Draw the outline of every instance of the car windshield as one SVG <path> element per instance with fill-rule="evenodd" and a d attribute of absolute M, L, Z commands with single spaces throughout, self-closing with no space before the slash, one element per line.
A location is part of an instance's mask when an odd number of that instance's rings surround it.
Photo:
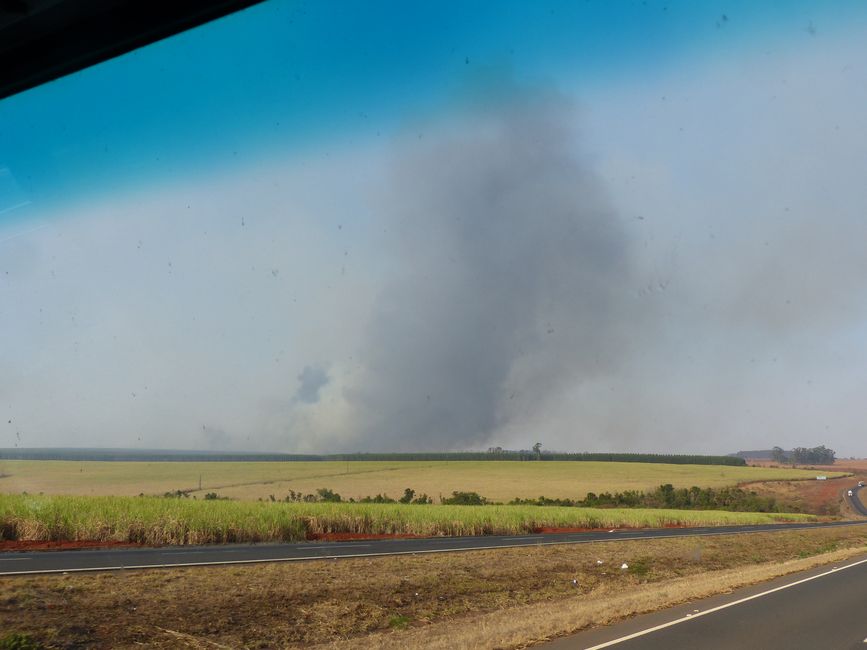
<path fill-rule="evenodd" d="M 861 115 L 867 70 L 858 55 L 866 13 L 859 2 L 844 8 L 679 2 L 420 5 L 275 2 L 259 6 L 0 102 L 0 306 L 2 441 L 8 447 L 67 446 L 290 451 L 453 450 L 525 445 L 528 431 L 563 450 L 733 452 L 782 431 L 795 442 L 819 436 L 848 453 L 864 453 L 859 427 L 864 299 L 857 287 L 865 269 L 862 170 L 866 151 Z"/>
<path fill-rule="evenodd" d="M 862 426 L 867 350 L 867 218 L 867 127 L 867 4 L 860 2 L 567 2 L 305 2 L 269 0 L 0 101 L 0 542 L 40 542 L 185 545 L 218 542 L 345 542 L 345 537 L 552 534 L 626 526 L 756 525 L 858 515 L 856 477 L 867 465 L 839 465 L 839 459 L 867 456 Z M 429 587 L 407 568 L 407 590 L 398 576 L 362 606 L 377 621 L 366 628 L 359 609 L 317 609 L 317 632 L 194 632 L 229 647 L 336 642 L 448 619 L 463 591 L 432 593 L 430 609 L 412 609 Z M 633 587 L 664 575 L 650 559 L 598 556 Z M 121 644 L 181 643 L 173 635 L 100 637 L 96 627 L 71 638 Z M 23 617 L 14 629 L 48 644 L 44 619 Z M 499 600 L 481 596 L 460 613 L 497 610 Z M 218 508 L 236 508 L 239 524 L 216 524 Z M 465 641 L 466 647 L 512 643 L 494 637 Z M 151 501 L 154 520 L 128 514 Z M 540 630 L 534 640 L 576 630 L 567 627 Z M 694 558 L 687 546 L 658 556 Z M 277 589 L 274 576 L 249 589 Z M 303 584 L 330 585 L 323 572 Z M 413 519 L 423 505 L 435 520 Z M 545 594 L 540 577 L 526 593 Z M 515 631 L 514 647 L 532 641 Z"/>

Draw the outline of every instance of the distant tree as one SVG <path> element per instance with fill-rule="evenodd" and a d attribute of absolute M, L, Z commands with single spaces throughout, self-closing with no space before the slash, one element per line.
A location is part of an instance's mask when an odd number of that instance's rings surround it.
<path fill-rule="evenodd" d="M 468 492 L 454 491 L 451 497 L 441 499 L 441 503 L 445 505 L 484 505 L 487 503 L 487 499 L 474 492 Z"/>
<path fill-rule="evenodd" d="M 834 450 L 827 448 L 823 445 L 812 449 L 815 460 L 813 461 L 817 464 L 834 464 L 836 453 Z"/>
<path fill-rule="evenodd" d="M 414 498 L 415 494 L 414 490 L 410 488 L 406 488 L 403 496 L 399 500 L 400 503 L 408 504 L 412 502 Z"/>
<path fill-rule="evenodd" d="M 824 446 L 824 444 L 814 448 L 796 447 L 792 453 L 792 462 L 798 464 L 833 464 L 835 461 L 835 451 Z"/>
<path fill-rule="evenodd" d="M 772 457 L 774 461 L 778 463 L 783 464 L 787 461 L 786 453 L 781 447 L 775 446 L 772 450 Z"/>
<path fill-rule="evenodd" d="M 541 460 L 541 453 L 542 443 L 538 442 L 533 445 L 532 449 L 536 456 L 537 460 Z"/>
<path fill-rule="evenodd" d="M 318 488 L 317 491 L 318 500 L 325 502 L 341 502 L 342 500 L 341 495 L 328 488 Z"/>

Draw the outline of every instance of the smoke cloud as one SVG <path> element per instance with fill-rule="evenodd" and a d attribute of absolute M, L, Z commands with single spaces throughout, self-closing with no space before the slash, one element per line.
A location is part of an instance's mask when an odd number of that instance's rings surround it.
<path fill-rule="evenodd" d="M 574 106 L 554 93 L 537 93 L 494 107 L 478 108 L 470 119 L 426 145 L 415 145 L 396 157 L 390 191 L 382 200 L 391 272 L 376 302 L 361 342 L 361 370 L 345 390 L 359 437 L 372 449 L 457 449 L 481 445 L 515 416 L 532 417 L 576 378 L 590 380 L 615 368 L 623 352 L 623 303 L 630 285 L 630 247 L 599 180 L 575 151 Z"/>
<path fill-rule="evenodd" d="M 582 93 L 581 110 L 556 91 L 510 87 L 486 93 L 487 103 L 453 102 L 432 121 L 403 124 L 403 135 L 323 144 L 306 153 L 179 180 L 172 186 L 113 192 L 61 209 L 29 205 L 30 220 L 0 230 L 0 446 L 126 446 L 310 452 L 528 447 L 534 443 L 562 450 L 728 453 L 736 449 L 828 445 L 844 455 L 865 453 L 862 432 L 867 298 L 859 285 L 867 272 L 864 169 L 867 138 L 859 108 L 867 99 L 867 69 L 861 42 L 819 58 L 798 50 L 749 69 L 727 59 L 698 73 Z"/>
<path fill-rule="evenodd" d="M 327 373 L 323 368 L 317 367 L 306 366 L 298 376 L 300 384 L 295 396 L 297 400 L 306 404 L 313 404 L 318 402 L 320 398 L 320 390 L 330 381 Z"/>

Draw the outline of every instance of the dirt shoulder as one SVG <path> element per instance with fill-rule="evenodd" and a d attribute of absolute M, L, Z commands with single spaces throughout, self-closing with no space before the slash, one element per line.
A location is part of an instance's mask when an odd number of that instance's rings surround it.
<path fill-rule="evenodd" d="M 863 551 L 867 542 L 867 526 L 854 528 L 577 545 L 299 563 L 0 579 L 0 631 L 28 633 L 48 647 L 130 648 L 134 647 L 243 648 L 292 647 L 320 644 L 348 647 L 515 647 L 644 611 L 656 609 L 803 568 L 819 559 L 830 560 Z"/>

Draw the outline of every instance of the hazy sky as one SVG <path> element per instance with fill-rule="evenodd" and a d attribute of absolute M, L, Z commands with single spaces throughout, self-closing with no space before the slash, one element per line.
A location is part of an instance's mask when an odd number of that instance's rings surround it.
<path fill-rule="evenodd" d="M 565 450 L 728 453 L 737 449 L 826 444 L 842 455 L 867 456 L 862 407 L 867 393 L 867 125 L 867 5 L 860 2 L 592 2 L 330 3 L 270 2 L 0 103 L 0 446 L 83 446 L 290 451 L 444 450 L 531 446 Z"/>

